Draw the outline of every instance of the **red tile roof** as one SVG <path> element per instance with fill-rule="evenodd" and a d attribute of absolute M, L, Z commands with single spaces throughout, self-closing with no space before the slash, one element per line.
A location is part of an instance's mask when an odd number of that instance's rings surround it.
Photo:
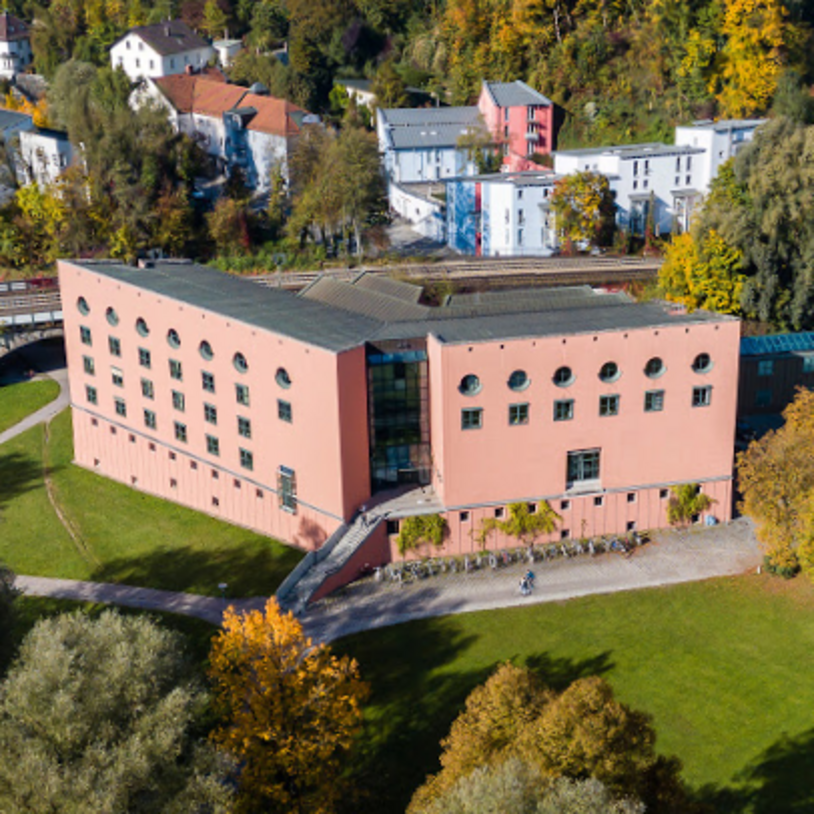
<path fill-rule="evenodd" d="M 0 15 L 0 41 L 9 42 L 29 37 L 27 25 L 17 18 L 4 10 Z"/>
<path fill-rule="evenodd" d="M 291 114 L 296 113 L 306 113 L 303 109 L 289 102 L 278 98 L 247 93 L 241 101 L 240 107 L 252 107 L 257 111 L 257 115 L 253 117 L 247 126 L 247 129 L 277 135 L 292 135 L 299 132 L 299 127 Z"/>

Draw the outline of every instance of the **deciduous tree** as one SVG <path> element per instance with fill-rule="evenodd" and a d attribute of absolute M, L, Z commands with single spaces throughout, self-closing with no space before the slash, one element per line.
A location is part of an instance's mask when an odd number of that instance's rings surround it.
<path fill-rule="evenodd" d="M 291 613 L 282 613 L 275 600 L 270 598 L 264 610 L 239 614 L 230 608 L 224 615 L 223 630 L 213 639 L 210 675 L 215 686 L 216 700 L 223 722 L 213 733 L 213 739 L 240 762 L 239 806 L 242 811 L 295 812 L 299 814 L 325 814 L 332 811 L 343 792 L 342 772 L 361 722 L 361 704 L 366 694 L 366 685 L 360 680 L 357 663 L 347 657 L 335 657 L 327 645 L 317 644 L 303 634 L 302 626 Z"/>
<path fill-rule="evenodd" d="M 524 545 L 532 545 L 539 536 L 550 533 L 554 531 L 561 517 L 550 505 L 547 501 L 541 501 L 533 509 L 525 502 L 512 503 L 508 507 L 508 517 L 503 520 L 492 517 L 485 518 L 482 522 L 478 537 L 481 544 L 485 545 L 489 535 L 495 530 L 522 541 Z"/>
<path fill-rule="evenodd" d="M 18 657 L 0 688 L 0 809 L 6 812 L 102 811 L 153 812 L 227 811 L 230 795 L 214 753 L 208 745 L 198 743 L 191 733 L 208 703 L 204 692 L 195 685 L 180 635 L 162 628 L 145 617 L 126 617 L 107 610 L 95 621 L 81 614 L 65 615 L 39 622 L 24 640 Z"/>
<path fill-rule="evenodd" d="M 581 171 L 564 177 L 556 182 L 551 204 L 556 218 L 557 229 L 562 239 L 571 243 L 584 241 L 592 245 L 607 245 L 612 238 L 614 219 L 614 203 L 607 178 L 600 174 L 588 171 Z"/>

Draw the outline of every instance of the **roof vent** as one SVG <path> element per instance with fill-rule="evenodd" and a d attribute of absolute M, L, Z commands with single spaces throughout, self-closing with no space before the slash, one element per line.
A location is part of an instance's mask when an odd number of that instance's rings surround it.
<path fill-rule="evenodd" d="M 259 82 L 255 82 L 249 87 L 249 92 L 256 95 L 264 96 L 268 96 L 270 93 L 269 89 L 263 84 Z"/>
<path fill-rule="evenodd" d="M 171 28 L 169 24 L 165 25 L 165 35 L 166 37 L 170 37 L 172 35 Z"/>

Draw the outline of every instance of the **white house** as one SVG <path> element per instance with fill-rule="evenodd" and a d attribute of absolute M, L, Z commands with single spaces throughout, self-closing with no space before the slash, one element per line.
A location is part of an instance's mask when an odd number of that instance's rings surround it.
<path fill-rule="evenodd" d="M 182 21 L 176 20 L 132 28 L 110 47 L 112 68 L 121 67 L 133 82 L 145 78 L 157 78 L 202 69 L 216 53 L 214 49 Z"/>
<path fill-rule="evenodd" d="M 700 189 L 706 193 L 712 180 L 716 177 L 721 165 L 730 158 L 734 157 L 745 146 L 751 142 L 758 127 L 766 122 L 766 119 L 748 119 L 744 120 L 723 120 L 715 122 L 710 120 L 701 120 L 685 126 L 677 126 L 675 130 L 675 144 L 702 148 L 705 152 L 699 159 L 701 165 L 699 179 Z"/>
<path fill-rule="evenodd" d="M 28 26 L 7 11 L 3 11 L 0 15 L 0 77 L 11 79 L 20 71 L 24 69 L 31 63 L 32 59 Z"/>
<path fill-rule="evenodd" d="M 74 159 L 74 152 L 66 133 L 47 129 L 35 129 L 19 132 L 19 156 L 17 172 L 19 183 L 23 185 L 34 183 L 43 186 L 54 183 L 63 171 L 71 165 Z"/>
<path fill-rule="evenodd" d="M 228 68 L 242 49 L 242 40 L 238 39 L 219 39 L 212 42 L 213 47 L 217 53 L 219 64 L 224 68 Z"/>
<path fill-rule="evenodd" d="M 449 180 L 446 185 L 446 221 L 447 243 L 450 248 L 461 253 L 479 256 L 550 256 L 555 252 L 559 244 L 550 203 L 557 177 L 552 171 L 540 170 L 511 173 L 500 173 Z"/>
<path fill-rule="evenodd" d="M 632 145 L 555 152 L 554 169 L 557 174 L 566 175 L 581 171 L 593 171 L 607 176 L 614 195 L 617 209 L 617 225 L 637 235 L 643 235 L 649 210 L 653 206 L 653 228 L 656 235 L 688 229 L 692 208 L 701 197 L 703 189 L 702 172 L 703 148 L 686 145 L 665 145 L 658 142 Z"/>

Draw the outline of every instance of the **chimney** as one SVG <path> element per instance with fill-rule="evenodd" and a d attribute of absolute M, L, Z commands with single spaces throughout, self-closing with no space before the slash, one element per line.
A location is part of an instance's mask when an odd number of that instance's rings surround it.
<path fill-rule="evenodd" d="M 171 35 L 171 28 L 169 24 L 165 24 L 165 36 L 170 37 Z"/>

